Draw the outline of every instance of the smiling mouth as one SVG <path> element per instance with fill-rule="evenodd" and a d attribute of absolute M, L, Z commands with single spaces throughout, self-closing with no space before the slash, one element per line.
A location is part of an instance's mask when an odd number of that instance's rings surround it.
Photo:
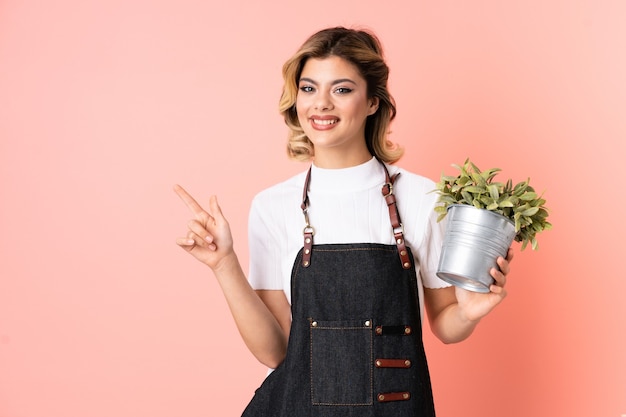
<path fill-rule="evenodd" d="M 312 123 L 316 125 L 325 126 L 336 124 L 339 121 L 336 119 L 325 120 L 317 119 L 312 119 Z"/>

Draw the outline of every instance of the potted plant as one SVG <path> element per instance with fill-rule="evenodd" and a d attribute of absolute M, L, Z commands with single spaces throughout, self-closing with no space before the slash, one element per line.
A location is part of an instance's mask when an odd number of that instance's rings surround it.
<path fill-rule="evenodd" d="M 444 239 L 437 275 L 443 280 L 471 291 L 488 292 L 493 280 L 488 271 L 493 267 L 497 267 L 496 260 L 498 256 L 506 257 L 508 249 L 514 240 L 522 243 L 522 251 L 530 244 L 534 251 L 539 247 L 536 238 L 537 233 L 551 228 L 551 224 L 547 221 L 548 211 L 544 205 L 546 201 L 530 186 L 529 179 L 514 185 L 511 178 L 504 183 L 494 181 L 495 175 L 502 170 L 496 167 L 482 172 L 468 157 L 462 166 L 452 165 L 460 171 L 457 176 L 442 175 L 434 190 L 439 196 L 435 211 L 439 213 L 438 222 L 447 217 L 446 233 Z"/>

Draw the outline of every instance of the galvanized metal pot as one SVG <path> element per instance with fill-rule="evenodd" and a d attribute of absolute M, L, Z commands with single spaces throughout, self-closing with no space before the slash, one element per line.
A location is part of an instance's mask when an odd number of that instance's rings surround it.
<path fill-rule="evenodd" d="M 478 209 L 471 205 L 450 205 L 446 216 L 447 226 L 437 273 L 438 277 L 447 282 L 470 291 L 485 293 L 489 292 L 489 287 L 494 281 L 489 272 L 492 267 L 498 268 L 496 261 L 498 256 L 506 257 L 509 248 L 515 236 L 515 227 L 513 222 L 500 214 L 484 209 Z"/>

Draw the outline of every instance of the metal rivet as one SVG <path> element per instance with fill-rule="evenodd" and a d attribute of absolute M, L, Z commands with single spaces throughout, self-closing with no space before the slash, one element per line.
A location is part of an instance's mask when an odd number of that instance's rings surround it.
<path fill-rule="evenodd" d="M 317 327 L 318 323 L 315 321 L 314 320 L 311 324 L 312 327 Z"/>
<path fill-rule="evenodd" d="M 408 399 L 409 397 L 409 393 L 403 393 L 403 399 Z"/>
<path fill-rule="evenodd" d="M 411 366 L 411 362 L 410 360 L 406 360 L 405 362 L 405 366 L 409 367 Z"/>
<path fill-rule="evenodd" d="M 381 367 L 382 364 L 380 360 L 377 360 L 376 362 L 376 366 L 379 367 Z"/>
<path fill-rule="evenodd" d="M 403 239 L 397 239 L 397 241 L 396 241 L 398 245 L 402 244 L 403 243 Z"/>
<path fill-rule="evenodd" d="M 309 261 L 305 261 L 304 264 L 305 267 L 309 266 Z"/>
<path fill-rule="evenodd" d="M 382 334 L 383 330 L 382 331 L 382 326 L 381 328 L 380 326 L 376 328 L 376 333 L 378 334 Z"/>
<path fill-rule="evenodd" d="M 402 256 L 406 256 L 407 254 L 408 253 L 404 250 L 402 250 L 401 253 Z"/>
<path fill-rule="evenodd" d="M 307 248 L 304 253 L 307 254 L 311 253 L 310 252 L 309 248 L 308 250 Z"/>
<path fill-rule="evenodd" d="M 383 394 L 379 394 L 378 396 L 378 400 L 380 401 L 384 401 L 385 397 Z"/>
<path fill-rule="evenodd" d="M 403 264 L 405 268 L 409 268 L 410 267 L 410 263 L 408 262 L 406 262 Z"/>
<path fill-rule="evenodd" d="M 306 238 L 305 241 L 307 243 L 311 243 L 311 239 L 310 238 Z"/>
<path fill-rule="evenodd" d="M 366 327 L 370 327 L 371 325 L 371 323 L 368 319 L 367 322 L 366 320 L 364 324 L 365 326 Z"/>
<path fill-rule="evenodd" d="M 411 328 L 410 326 L 406 326 L 405 329 L 405 334 L 407 334 L 407 335 L 411 333 Z"/>

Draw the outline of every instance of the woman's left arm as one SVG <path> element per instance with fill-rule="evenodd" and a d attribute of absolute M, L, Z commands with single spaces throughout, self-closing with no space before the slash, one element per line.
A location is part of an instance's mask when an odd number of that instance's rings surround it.
<path fill-rule="evenodd" d="M 506 296 L 506 291 L 504 287 L 506 283 L 506 276 L 510 271 L 510 262 L 513 257 L 513 252 L 510 248 L 505 259 L 499 256 L 497 263 L 500 269 L 493 268 L 490 272 L 496 283 L 491 285 L 489 293 L 480 293 L 468 291 L 455 286 L 438 289 L 424 288 L 425 305 L 431 329 L 436 336 L 444 343 L 456 343 L 464 340 L 469 337 L 481 319 L 494 309 Z"/>

